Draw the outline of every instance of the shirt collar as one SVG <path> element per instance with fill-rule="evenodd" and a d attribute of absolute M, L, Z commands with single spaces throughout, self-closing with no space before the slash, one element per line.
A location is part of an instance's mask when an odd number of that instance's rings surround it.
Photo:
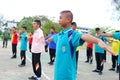
<path fill-rule="evenodd" d="M 37 32 L 41 29 L 39 27 L 37 30 L 34 31 Z"/>
<path fill-rule="evenodd" d="M 68 28 L 61 31 L 60 34 L 65 34 L 72 30 L 71 26 L 70 28 L 69 26 Z"/>

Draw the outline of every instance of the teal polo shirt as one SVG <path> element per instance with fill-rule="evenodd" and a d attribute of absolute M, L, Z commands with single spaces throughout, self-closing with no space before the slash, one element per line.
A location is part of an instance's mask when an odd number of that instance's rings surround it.
<path fill-rule="evenodd" d="M 20 50 L 22 51 L 26 51 L 27 49 L 27 40 L 28 42 L 27 36 L 27 32 L 25 32 L 21 34 L 21 41 Z"/>
<path fill-rule="evenodd" d="M 116 39 L 120 40 L 120 32 L 116 32 L 118 33 L 113 33 L 113 37 Z M 119 43 L 119 47 L 118 60 L 118 64 L 120 64 L 120 45 Z"/>
<path fill-rule="evenodd" d="M 79 46 L 83 45 L 84 42 L 81 38 L 82 34 L 76 31 L 75 31 L 70 35 L 72 35 L 71 40 L 71 42 L 73 46 L 73 47 L 71 50 L 70 43 L 68 36 L 69 31 L 73 30 L 71 29 L 73 28 L 68 28 L 64 30 L 63 30 L 59 33 L 53 37 L 53 40 L 56 44 L 56 57 L 55 61 L 54 80 L 76 80 L 76 48 Z"/>
<path fill-rule="evenodd" d="M 105 54 L 104 53 L 104 49 L 102 48 L 97 44 L 95 44 L 95 53 Z M 101 37 L 98 38 L 103 41 L 105 44 L 106 42 L 106 37 L 101 36 Z"/>

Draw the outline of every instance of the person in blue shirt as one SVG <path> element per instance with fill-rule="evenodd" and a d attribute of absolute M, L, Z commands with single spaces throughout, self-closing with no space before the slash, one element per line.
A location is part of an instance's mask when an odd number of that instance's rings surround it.
<path fill-rule="evenodd" d="M 84 42 L 85 41 L 98 44 L 101 47 L 108 51 L 114 55 L 115 53 L 110 50 L 105 43 L 100 40 L 88 34 L 83 34 L 76 31 L 72 30 L 71 25 L 73 19 L 73 15 L 71 11 L 67 10 L 63 11 L 60 14 L 59 24 L 63 27 L 63 30 L 59 32 L 59 33 L 45 41 L 50 42 L 52 39 L 56 44 L 56 57 L 55 61 L 54 76 L 54 80 L 76 80 L 76 48 L 81 45 L 82 46 Z"/>
<path fill-rule="evenodd" d="M 48 47 L 49 43 L 47 42 L 45 42 L 45 50 L 46 54 L 48 51 Z M 48 38 L 48 34 L 45 35 L 45 40 L 49 39 Z"/>
<path fill-rule="evenodd" d="M 101 36 L 114 37 L 112 38 L 116 39 L 120 41 L 120 31 L 116 31 L 116 32 L 112 34 L 110 33 L 100 34 L 100 36 Z M 120 75 L 120 45 L 119 43 L 119 47 L 118 58 L 118 64 L 117 73 L 118 71 Z"/>
<path fill-rule="evenodd" d="M 26 64 L 26 55 L 25 55 L 27 48 L 27 40 L 28 42 L 27 35 L 27 31 L 26 33 L 27 28 L 26 27 L 22 27 L 21 42 L 20 49 L 21 64 L 17 66 L 22 67 L 24 67 Z"/>
<path fill-rule="evenodd" d="M 104 61 L 105 57 L 105 50 L 98 45 L 99 44 L 95 44 L 95 51 L 96 65 L 96 69 L 92 71 L 94 72 L 98 72 L 100 76 L 101 74 L 102 76 L 103 66 L 104 68 L 104 63 L 105 59 Z M 98 39 L 103 41 L 105 43 L 107 40 L 107 38 L 102 36 L 98 36 L 101 34 L 100 28 L 97 28 L 95 29 L 96 33 L 96 38 L 98 38 Z"/>
<path fill-rule="evenodd" d="M 53 65 L 55 59 L 56 47 L 56 43 L 55 45 L 54 41 L 51 41 L 48 46 L 49 46 L 49 49 L 50 61 L 48 64 Z M 51 27 L 50 31 L 50 35 L 49 33 L 48 38 L 49 38 L 55 35 L 56 34 L 55 29 L 54 27 Z"/>

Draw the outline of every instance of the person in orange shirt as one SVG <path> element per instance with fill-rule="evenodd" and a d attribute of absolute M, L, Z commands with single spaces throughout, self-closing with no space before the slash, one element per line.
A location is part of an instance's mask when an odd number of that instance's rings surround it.
<path fill-rule="evenodd" d="M 17 56 L 16 57 L 17 52 L 17 48 L 18 40 L 18 33 L 16 27 L 13 27 L 12 30 L 12 50 L 13 54 L 11 58 L 12 59 L 16 58 Z"/>

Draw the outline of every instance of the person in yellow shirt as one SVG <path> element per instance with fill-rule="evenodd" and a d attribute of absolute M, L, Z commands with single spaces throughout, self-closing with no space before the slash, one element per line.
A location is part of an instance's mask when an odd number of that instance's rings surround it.
<path fill-rule="evenodd" d="M 76 70 L 77 68 L 78 63 L 79 51 L 80 47 L 81 46 L 77 47 L 76 52 Z M 73 30 L 75 30 L 80 33 L 82 32 L 78 29 L 77 30 L 77 26 L 76 22 L 72 22 L 71 25 Z"/>
<path fill-rule="evenodd" d="M 116 66 L 117 68 L 116 72 L 118 72 L 118 65 L 117 60 L 118 62 L 118 56 L 116 56 L 112 55 L 112 68 L 109 69 L 109 71 L 115 71 Z M 112 50 L 116 53 L 118 54 L 119 48 L 119 44 L 120 44 L 119 40 L 113 39 L 109 40 L 112 42 Z"/>

